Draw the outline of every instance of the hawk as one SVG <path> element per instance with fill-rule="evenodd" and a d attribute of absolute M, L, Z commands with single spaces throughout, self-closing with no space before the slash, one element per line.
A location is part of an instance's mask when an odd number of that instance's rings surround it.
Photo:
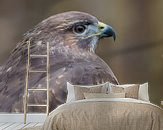
<path fill-rule="evenodd" d="M 25 84 L 26 67 L 27 59 L 27 44 L 29 40 L 31 44 L 31 54 L 46 54 L 46 46 L 48 41 L 50 45 L 50 87 L 50 112 L 54 109 L 59 105 L 65 103 L 67 97 L 67 93 L 66 82 L 69 82 L 73 84 L 89 85 L 102 83 L 108 81 L 115 84 L 119 84 L 115 76 L 109 66 L 99 57 L 95 53 L 96 48 L 100 39 L 107 37 L 113 37 L 115 40 L 115 33 L 113 29 L 109 26 L 101 22 L 95 17 L 89 14 L 81 12 L 74 11 L 70 11 L 52 16 L 44 20 L 26 33 L 23 38 L 21 42 L 19 42 L 15 48 L 11 53 L 8 59 L 1 68 L 0 73 L 0 112 L 23 112 L 23 99 Z M 46 85 L 46 73 L 39 73 L 37 74 L 30 75 L 29 88 L 44 88 Z M 29 98 L 29 102 L 37 104 L 43 104 L 46 100 L 46 93 L 36 92 L 30 94 Z M 46 69 L 46 59 L 42 58 L 31 58 L 31 68 L 36 70 L 37 69 Z M 43 111 L 43 108 L 37 107 L 30 107 L 29 110 L 32 111 Z"/>

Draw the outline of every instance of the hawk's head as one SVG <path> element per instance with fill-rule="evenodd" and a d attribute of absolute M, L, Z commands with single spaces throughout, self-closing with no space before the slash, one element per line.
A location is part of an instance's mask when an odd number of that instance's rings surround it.
<path fill-rule="evenodd" d="M 88 51 L 94 52 L 97 46 L 99 39 L 106 37 L 113 37 L 115 41 L 115 33 L 113 29 L 109 26 L 101 22 L 99 22 L 97 18 L 86 13 L 73 11 L 70 11 L 52 16 L 38 24 L 35 29 L 31 32 L 29 33 L 30 37 L 34 37 L 39 42 L 50 42 L 51 45 L 55 47 L 64 46 L 71 48 L 80 49 Z"/>

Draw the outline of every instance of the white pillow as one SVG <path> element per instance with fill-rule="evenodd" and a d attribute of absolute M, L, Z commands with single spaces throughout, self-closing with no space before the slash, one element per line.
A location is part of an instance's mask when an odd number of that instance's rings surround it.
<path fill-rule="evenodd" d="M 76 86 L 88 88 L 93 87 L 103 86 L 102 89 L 102 91 L 106 91 L 106 90 L 110 92 L 111 91 L 106 89 L 108 89 L 108 82 L 102 84 L 94 85 L 72 85 L 71 83 L 67 82 L 67 89 L 68 91 L 66 103 L 70 102 L 75 101 L 75 97 L 74 86 Z"/>
<path fill-rule="evenodd" d="M 150 102 L 149 98 L 148 87 L 148 81 L 147 83 L 141 84 L 140 83 L 139 94 L 138 99 L 145 101 Z"/>
<path fill-rule="evenodd" d="M 68 82 L 67 83 L 67 91 L 68 91 L 66 103 L 70 102 L 75 101 L 75 98 L 74 89 L 73 85 Z"/>
<path fill-rule="evenodd" d="M 141 100 L 148 102 L 150 102 L 149 99 L 148 86 L 148 81 L 147 83 L 141 84 L 140 83 L 138 95 L 138 99 Z M 129 87 L 135 84 L 127 84 L 119 85 L 115 85 L 111 83 L 109 83 L 109 87 L 108 85 L 110 92 L 112 92 L 112 86 L 120 87 L 125 88 Z"/>

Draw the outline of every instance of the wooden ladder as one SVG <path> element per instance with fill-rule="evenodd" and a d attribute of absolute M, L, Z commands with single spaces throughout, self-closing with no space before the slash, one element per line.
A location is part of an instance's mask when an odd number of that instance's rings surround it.
<path fill-rule="evenodd" d="M 47 54 L 45 55 L 34 55 L 30 54 L 30 49 L 31 45 L 29 40 L 27 43 L 28 47 L 28 59 L 26 69 L 27 69 L 26 76 L 26 83 L 25 90 L 24 105 L 24 123 L 25 125 L 27 121 L 27 117 L 28 107 L 33 107 L 31 106 L 38 107 L 46 107 L 46 113 L 48 116 L 49 112 L 49 42 L 47 42 Z M 44 89 L 33 88 L 31 89 L 27 88 L 29 87 L 29 74 L 31 73 L 46 73 L 46 81 L 47 87 Z M 46 104 L 28 104 L 29 92 L 30 91 L 35 92 L 42 91 L 46 91 L 47 97 Z M 47 58 L 46 69 L 45 71 L 41 70 L 43 71 L 37 70 L 30 70 L 30 61 L 32 57 L 35 58 Z"/>

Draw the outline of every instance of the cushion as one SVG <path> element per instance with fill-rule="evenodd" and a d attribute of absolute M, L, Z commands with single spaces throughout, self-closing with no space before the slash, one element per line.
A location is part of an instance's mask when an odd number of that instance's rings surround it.
<path fill-rule="evenodd" d="M 125 98 L 125 93 L 111 93 L 107 94 L 103 93 L 84 93 L 84 97 L 87 99 L 96 98 Z"/>
<path fill-rule="evenodd" d="M 149 98 L 148 87 L 148 81 L 147 83 L 141 84 L 140 83 L 139 94 L 138 99 L 141 100 L 145 101 L 150 102 Z"/>
<path fill-rule="evenodd" d="M 77 100 L 85 99 L 84 94 L 85 92 L 90 93 L 102 93 L 102 86 L 98 86 L 92 87 L 89 88 L 85 87 L 74 86 L 75 98 Z"/>
<path fill-rule="evenodd" d="M 131 98 L 138 99 L 139 87 L 139 85 L 135 84 L 136 85 L 132 85 L 128 87 L 122 88 L 124 87 L 113 86 L 112 88 L 112 92 L 115 93 L 126 93 L 125 97 L 127 98 Z"/>
<path fill-rule="evenodd" d="M 66 103 L 71 102 L 77 100 L 84 99 L 85 97 L 84 98 L 84 93 L 88 92 L 91 93 L 89 92 L 94 93 L 106 93 L 108 91 L 110 92 L 110 90 L 108 90 L 108 86 L 108 82 L 104 83 L 105 84 L 93 85 L 86 85 L 88 86 L 84 85 L 72 85 L 71 83 L 67 82 L 67 88 L 68 92 L 67 99 Z"/>
<path fill-rule="evenodd" d="M 119 85 L 115 85 L 111 83 L 109 83 L 110 92 L 116 92 L 114 91 L 119 92 L 125 92 L 126 94 L 126 99 L 127 97 L 130 98 L 134 98 L 145 101 L 150 102 L 149 100 L 148 87 L 148 83 L 140 84 L 127 84 Z M 117 88 L 112 88 L 114 87 L 119 87 Z M 139 87 L 136 86 L 138 85 Z"/>

